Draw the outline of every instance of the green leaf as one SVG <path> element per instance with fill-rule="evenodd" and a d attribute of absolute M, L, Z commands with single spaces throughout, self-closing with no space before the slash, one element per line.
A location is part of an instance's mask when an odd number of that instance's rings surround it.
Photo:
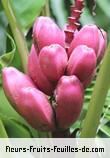
<path fill-rule="evenodd" d="M 14 41 L 10 35 L 8 33 L 7 35 L 11 42 L 12 50 L 10 52 L 6 53 L 1 56 L 0 57 L 0 70 L 5 67 L 10 65 L 13 59 L 15 50 L 16 50 L 16 47 Z"/>
<path fill-rule="evenodd" d="M 0 114 L 0 117 L 3 123 L 4 129 L 5 127 L 6 132 L 8 135 L 8 137 L 13 138 L 28 138 L 33 137 L 33 135 L 29 126 L 28 126 L 22 122 L 19 121 L 13 118 L 5 116 L 2 114 Z"/>
<path fill-rule="evenodd" d="M 7 134 L 3 124 L 2 120 L 0 120 L 0 138 L 7 138 Z"/>
<path fill-rule="evenodd" d="M 32 137 L 31 133 L 29 129 L 30 128 L 28 128 L 22 124 L 14 120 L 10 119 L 6 119 L 3 121 L 4 125 L 4 126 L 8 135 L 8 137 L 13 138 L 28 138 Z"/>
<path fill-rule="evenodd" d="M 0 88 L 0 117 L 3 121 L 3 122 L 7 129 L 7 134 L 12 137 L 21 137 L 19 136 L 23 137 L 26 135 L 20 136 L 22 135 L 22 132 L 21 133 L 21 135 L 16 131 L 23 131 L 24 131 L 24 134 L 27 129 L 29 131 L 25 133 L 27 133 L 26 136 L 26 137 L 30 135 L 33 137 L 38 137 L 38 132 L 32 128 L 30 126 L 19 114 L 15 111 L 8 101 L 4 93 L 2 88 Z M 11 130 L 12 132 L 15 128 L 16 130 L 15 135 L 14 132 L 12 136 L 11 132 Z M 17 130 L 18 129 L 20 130 Z"/>
<path fill-rule="evenodd" d="M 89 9 L 87 8 L 85 8 L 81 16 L 80 21 L 82 25 L 90 24 L 94 24 L 95 22 L 93 18 L 90 13 Z"/>
<path fill-rule="evenodd" d="M 36 17 L 37 16 L 39 15 L 46 2 L 46 0 L 11 0 L 11 2 L 13 6 L 13 8 L 15 12 L 16 16 L 18 19 L 18 20 L 20 23 L 24 31 L 25 30 L 26 30 L 30 28 L 30 27 L 33 23 Z"/>
<path fill-rule="evenodd" d="M 7 39 L 5 30 L 0 26 L 0 55 L 4 54 L 6 51 L 6 39 Z"/>
<path fill-rule="evenodd" d="M 64 2 L 63 0 L 58 1 L 60 0 L 51 0 L 50 2 L 53 14 L 56 18 L 57 22 L 58 22 L 59 26 L 63 28 L 65 23 L 66 23 L 67 19 L 67 13 L 65 9 Z"/>
<path fill-rule="evenodd" d="M 103 1 L 97 0 L 96 2 L 98 5 L 103 11 L 106 15 L 106 16 L 110 18 L 110 11 L 109 13 L 110 4 L 109 0 L 105 0 Z"/>
<path fill-rule="evenodd" d="M 23 120 L 20 116 L 13 108 L 8 101 L 6 97 L 2 88 L 0 86 L 0 113 L 9 118 L 16 118 L 16 120 L 18 120 L 22 122 L 23 122 Z"/>
<path fill-rule="evenodd" d="M 100 128 L 99 135 L 101 137 L 106 137 L 110 138 L 110 127 L 109 127 L 106 125 L 104 125 L 104 126 Z"/>
<path fill-rule="evenodd" d="M 6 52 L 6 42 L 7 38 L 6 33 L 6 29 L 8 25 L 8 22 L 4 13 L 1 9 L 0 11 L 0 55 L 1 55 Z M 1 5 L 1 4 L 0 3 L 0 5 Z"/>
<path fill-rule="evenodd" d="M 1 72 L 4 67 L 11 65 L 12 62 L 14 58 L 16 47 L 13 39 L 8 33 L 7 36 L 9 38 L 9 42 L 11 46 L 11 51 L 4 54 L 0 56 L 0 86 L 2 82 Z"/>

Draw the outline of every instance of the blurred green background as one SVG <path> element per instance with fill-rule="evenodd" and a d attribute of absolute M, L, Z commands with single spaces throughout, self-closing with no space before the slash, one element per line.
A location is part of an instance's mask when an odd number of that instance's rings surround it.
<path fill-rule="evenodd" d="M 3 67 L 8 66 L 13 66 L 21 70 L 22 70 L 21 64 L 17 48 L 16 49 L 16 44 L 8 22 L 7 17 L 6 17 L 0 0 L 0 117 L 2 120 L 8 136 L 11 137 L 46 137 L 48 133 L 43 133 L 36 131 L 29 126 L 21 116 L 19 116 L 11 106 L 7 100 L 3 92 L 2 85 L 1 72 Z M 24 34 L 25 35 L 28 47 L 30 49 L 32 41 L 32 27 L 35 20 L 37 16 L 44 15 L 50 15 L 56 22 L 61 28 L 63 28 L 65 24 L 70 13 L 70 5 L 74 3 L 74 1 L 72 0 L 17 0 L 9 0 L 13 7 L 14 12 Z M 86 24 L 95 24 L 100 27 L 107 31 L 108 35 L 108 41 L 110 38 L 110 0 L 96 0 L 95 16 L 93 16 L 92 12 L 94 5 L 94 1 L 92 0 L 85 0 L 85 7 L 83 11 L 82 15 L 80 19 L 81 26 L 82 26 Z M 107 96 L 100 123 L 98 130 L 98 137 L 110 137 L 110 92 L 108 92 L 108 96 Z M 78 130 L 81 129 L 83 120 L 87 111 L 88 104 L 90 100 L 92 91 L 93 91 L 93 87 L 95 83 L 95 79 L 90 86 L 86 91 L 85 94 L 85 100 L 84 105 L 80 119 L 70 128 L 73 133 L 78 135 Z M 49 1 L 49 6 L 48 4 Z"/>

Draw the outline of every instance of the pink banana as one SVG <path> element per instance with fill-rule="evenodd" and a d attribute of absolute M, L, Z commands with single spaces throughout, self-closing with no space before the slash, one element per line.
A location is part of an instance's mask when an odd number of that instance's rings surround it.
<path fill-rule="evenodd" d="M 39 130 L 45 131 L 54 130 L 54 120 L 52 107 L 48 101 L 48 99 L 45 94 L 42 93 L 42 92 L 35 88 L 35 87 L 32 82 L 28 76 L 20 72 L 16 69 L 12 67 L 8 67 L 10 68 L 4 68 L 2 72 L 3 80 L 3 85 L 4 91 L 7 97 L 12 104 L 16 111 L 23 116 L 32 127 Z"/>
<path fill-rule="evenodd" d="M 68 53 L 69 57 L 70 56 L 72 52 L 75 48 L 76 47 L 80 45 L 85 45 L 94 49 L 96 54 L 97 55 L 99 47 L 99 31 L 97 26 L 95 25 L 85 25 L 85 26 L 81 28 L 81 29 L 76 35 L 71 43 Z"/>
<path fill-rule="evenodd" d="M 34 45 L 33 44 L 28 58 L 28 71 L 29 75 L 32 79 L 34 83 L 35 83 L 38 88 L 46 94 L 48 95 L 52 95 L 53 91 L 55 87 L 54 83 L 50 82 L 44 74 L 41 69 L 39 62 L 38 56 L 35 49 Z"/>
<path fill-rule="evenodd" d="M 84 93 L 83 91 L 83 87 L 81 83 L 77 77 L 73 75 L 74 76 L 62 76 L 60 80 L 59 81 L 58 85 L 56 89 L 55 94 L 56 101 L 58 105 L 57 105 L 55 110 L 56 112 L 56 117 L 58 128 L 65 129 L 71 126 L 78 118 L 80 114 L 83 102 Z"/>
<path fill-rule="evenodd" d="M 67 69 L 67 74 L 70 75 L 76 75 L 82 83 L 86 81 L 88 78 L 92 78 L 89 76 L 92 76 L 96 66 L 96 57 L 95 53 L 93 49 L 88 47 L 84 45 L 80 45 L 76 47 L 72 53 L 69 59 Z"/>
<path fill-rule="evenodd" d="M 51 44 L 58 44 L 62 46 L 63 48 L 64 46 L 65 41 L 65 36 L 63 31 L 57 26 L 51 18 L 47 17 L 46 17 L 40 16 L 42 17 L 37 18 L 34 24 L 33 29 L 33 37 L 36 48 L 38 48 L 40 50 L 45 46 L 49 46 Z"/>
<path fill-rule="evenodd" d="M 52 81 L 56 81 L 63 75 L 64 75 L 65 70 L 67 65 L 67 62 L 68 58 L 66 52 L 64 48 L 57 44 L 52 44 L 52 45 L 44 47 L 40 52 L 39 57 L 40 65 L 43 72 L 48 79 Z"/>

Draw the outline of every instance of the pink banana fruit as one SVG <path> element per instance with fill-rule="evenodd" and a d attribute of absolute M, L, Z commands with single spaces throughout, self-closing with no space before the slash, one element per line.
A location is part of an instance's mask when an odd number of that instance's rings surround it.
<path fill-rule="evenodd" d="M 84 92 L 83 87 L 81 83 L 77 77 L 73 75 L 74 76 L 62 76 L 58 83 L 57 87 L 55 91 L 55 98 L 58 105 L 57 105 L 55 110 L 56 114 L 56 119 L 58 127 L 58 128 L 62 129 L 66 129 L 72 125 L 78 118 L 80 114 L 83 103 Z"/>
<path fill-rule="evenodd" d="M 54 122 L 53 111 L 51 106 L 45 94 L 44 94 L 35 87 L 30 78 L 26 75 L 20 72 L 16 69 L 12 67 L 8 67 L 10 68 L 4 68 L 2 72 L 3 80 L 3 85 L 4 91 L 8 99 L 11 103 L 17 112 L 23 116 L 32 127 L 39 130 L 44 131 L 54 130 Z"/>
<path fill-rule="evenodd" d="M 72 52 L 75 48 L 76 47 L 80 45 L 85 45 L 89 47 L 94 49 L 96 54 L 97 55 L 99 47 L 99 30 L 97 26 L 95 25 L 85 25 L 85 26 L 81 28 L 81 29 L 76 35 L 72 41 L 70 45 L 69 52 L 68 50 L 68 55 L 70 56 Z"/>
<path fill-rule="evenodd" d="M 40 50 L 45 46 L 49 46 L 51 44 L 58 44 L 62 46 L 63 47 L 64 47 L 65 41 L 65 37 L 64 33 L 51 18 L 47 17 L 46 17 L 40 16 L 42 17 L 37 18 L 34 24 L 33 29 L 33 37 L 35 45 L 35 47 L 39 49 Z"/>
<path fill-rule="evenodd" d="M 33 44 L 28 58 L 28 73 L 29 75 L 32 79 L 35 84 L 38 88 L 39 89 L 44 92 L 44 93 L 48 95 L 52 95 L 52 94 L 54 90 L 55 86 L 54 84 L 56 83 L 53 83 L 47 79 L 47 78 L 42 71 L 40 66 L 38 56 L 35 49 L 34 45 Z"/>
<path fill-rule="evenodd" d="M 66 52 L 64 48 L 57 44 L 52 44 L 52 45 L 44 47 L 40 52 L 39 56 L 39 60 L 41 68 L 43 72 L 48 79 L 52 81 L 56 81 L 60 79 L 59 78 L 63 75 L 64 75 L 67 64 L 68 58 Z"/>
<path fill-rule="evenodd" d="M 67 69 L 67 74 L 70 75 L 76 75 L 82 83 L 86 81 L 89 78 L 91 78 L 94 72 L 96 65 L 96 57 L 95 53 L 93 49 L 88 47 L 84 45 L 80 45 L 76 47 L 73 51 L 69 59 Z"/>

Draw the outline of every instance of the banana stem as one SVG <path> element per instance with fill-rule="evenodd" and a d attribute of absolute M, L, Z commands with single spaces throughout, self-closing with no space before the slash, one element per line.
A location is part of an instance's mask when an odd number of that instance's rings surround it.
<path fill-rule="evenodd" d="M 45 14 L 46 16 L 50 16 L 50 11 L 49 4 L 49 0 L 47 0 L 47 2 L 45 6 Z"/>
<path fill-rule="evenodd" d="M 99 73 L 97 77 L 96 82 L 92 96 L 90 102 L 87 114 L 85 119 L 84 122 L 80 137 L 83 138 L 88 138 L 92 137 L 91 138 L 96 136 L 97 132 L 98 124 L 99 126 L 100 119 L 102 112 L 103 108 L 107 93 L 109 89 L 110 83 L 110 42 L 109 44 L 104 57 L 103 62 L 100 69 Z"/>
<path fill-rule="evenodd" d="M 10 0 L 1 0 L 4 10 L 9 22 L 14 38 L 15 39 L 18 50 L 20 57 L 23 69 L 24 69 L 24 72 L 27 72 L 27 67 L 28 51 L 27 46 L 25 40 L 25 38 L 16 19 L 16 18 L 11 5 Z"/>
<path fill-rule="evenodd" d="M 46 3 L 41 13 L 42 16 L 46 16 L 50 17 L 50 11 L 49 4 L 49 0 L 46 0 Z"/>

